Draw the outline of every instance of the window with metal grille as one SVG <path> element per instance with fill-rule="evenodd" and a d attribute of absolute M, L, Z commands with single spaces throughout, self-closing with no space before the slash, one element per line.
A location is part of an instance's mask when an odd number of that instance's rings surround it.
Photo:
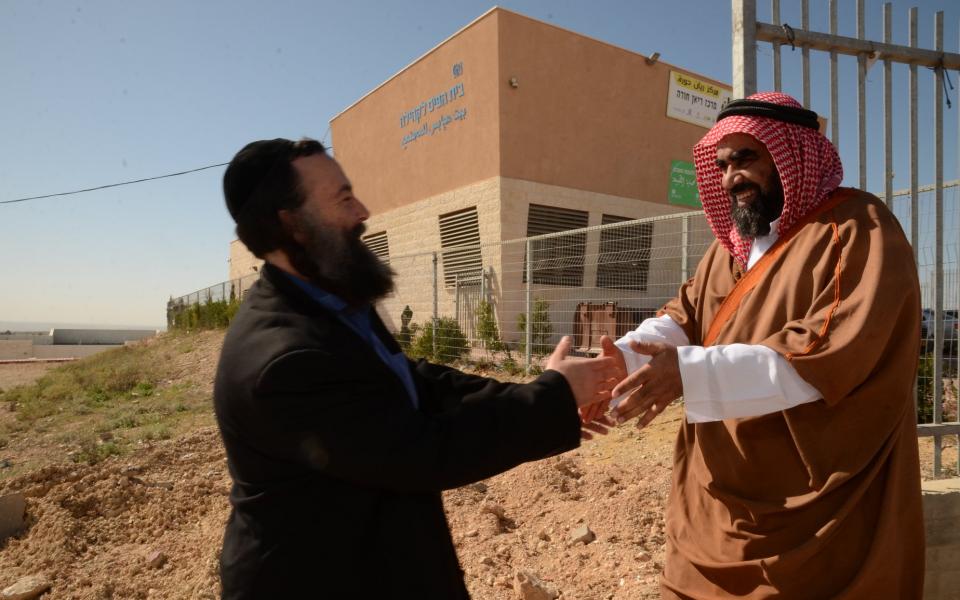
<path fill-rule="evenodd" d="M 386 231 L 366 235 L 362 238 L 364 242 L 373 253 L 384 262 L 389 262 L 389 248 L 388 239 Z"/>
<path fill-rule="evenodd" d="M 441 252 L 445 287 L 453 287 L 457 281 L 466 281 L 480 277 L 482 269 L 478 216 L 476 206 L 466 209 L 439 216 L 439 223 L 441 242 L 441 248 L 447 248 L 469 246 L 465 248 Z"/>
<path fill-rule="evenodd" d="M 600 249 L 597 271 L 597 287 L 606 288 L 646 291 L 648 279 L 653 225 L 652 221 L 601 230 Z M 602 218 L 602 225 L 631 221 L 631 218 L 604 214 Z"/>
<path fill-rule="evenodd" d="M 586 244 L 586 232 L 556 236 L 544 239 L 531 241 L 531 265 L 533 274 L 532 283 L 537 284 L 572 286 L 583 286 L 584 259 Z M 528 237 L 560 232 L 588 227 L 588 212 L 534 204 L 529 205 L 527 233 Z M 523 281 L 527 281 L 526 264 L 525 258 Z"/>

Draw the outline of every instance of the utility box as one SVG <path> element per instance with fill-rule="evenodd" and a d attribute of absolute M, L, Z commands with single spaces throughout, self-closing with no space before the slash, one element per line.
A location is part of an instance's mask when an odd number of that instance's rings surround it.
<path fill-rule="evenodd" d="M 601 350 L 600 339 L 604 334 L 615 341 L 630 331 L 634 330 L 645 319 L 655 316 L 656 310 L 631 307 L 619 307 L 616 302 L 597 303 L 583 302 L 577 305 L 574 316 L 574 346 L 577 351 L 588 354 L 597 354 Z"/>

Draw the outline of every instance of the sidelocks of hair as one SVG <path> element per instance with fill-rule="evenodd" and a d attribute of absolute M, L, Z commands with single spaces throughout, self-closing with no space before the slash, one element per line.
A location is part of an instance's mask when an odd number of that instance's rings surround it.
<path fill-rule="evenodd" d="M 227 207 L 236 224 L 236 234 L 252 253 L 261 258 L 267 253 L 283 246 L 288 236 L 279 218 L 278 211 L 295 209 L 302 205 L 305 199 L 299 176 L 291 162 L 297 158 L 326 153 L 324 146 L 316 140 L 304 138 L 296 142 L 280 138 L 272 140 L 263 140 L 250 143 L 238 152 L 225 171 L 223 185 Z"/>

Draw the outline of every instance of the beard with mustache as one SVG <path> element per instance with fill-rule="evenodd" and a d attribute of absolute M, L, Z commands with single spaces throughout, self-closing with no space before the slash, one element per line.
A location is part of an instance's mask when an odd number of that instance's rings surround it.
<path fill-rule="evenodd" d="M 754 238 L 760 236 L 767 236 L 770 232 L 770 223 L 781 216 L 784 200 L 782 184 L 778 173 L 774 172 L 764 189 L 752 182 L 745 182 L 738 185 L 730 191 L 731 204 L 730 213 L 738 232 L 744 237 Z M 756 191 L 756 200 L 742 207 L 737 204 L 736 195 L 752 189 Z"/>
<path fill-rule="evenodd" d="M 314 218 L 304 211 L 295 211 L 296 218 L 293 227 L 305 241 L 301 244 L 294 239 L 293 231 L 289 233 L 284 249 L 292 266 L 311 282 L 338 296 L 354 308 L 374 303 L 394 290 L 394 272 L 390 266 L 383 262 L 362 242 L 361 237 L 367 227 L 362 223 L 349 230 L 342 230 Z"/>

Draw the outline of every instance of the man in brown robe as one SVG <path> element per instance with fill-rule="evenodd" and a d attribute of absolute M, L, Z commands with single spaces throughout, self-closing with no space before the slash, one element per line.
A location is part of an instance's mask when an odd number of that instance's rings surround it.
<path fill-rule="evenodd" d="M 913 395 L 919 348 L 920 291 L 912 250 L 894 216 L 876 196 L 839 186 L 843 173 L 835 148 L 817 129 L 816 115 L 782 93 L 763 93 L 729 104 L 695 150 L 698 185 L 707 219 L 716 237 L 692 277 L 660 313 L 617 342 L 628 375 L 613 394 L 632 393 L 613 410 L 620 423 L 637 415 L 642 428 L 679 395 L 684 395 L 685 416 L 676 444 L 671 497 L 666 517 L 666 559 L 661 584 L 663 598 L 783 598 L 906 599 L 921 598 L 924 568 L 923 521 Z"/>

